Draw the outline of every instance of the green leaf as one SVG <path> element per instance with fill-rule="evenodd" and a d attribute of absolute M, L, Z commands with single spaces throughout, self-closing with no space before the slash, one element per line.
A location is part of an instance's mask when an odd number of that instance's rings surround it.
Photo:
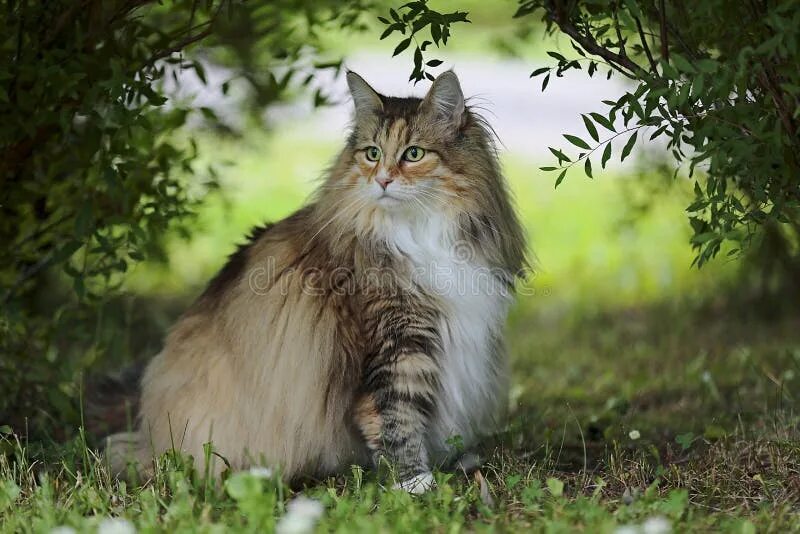
<path fill-rule="evenodd" d="M 708 242 L 712 240 L 718 236 L 715 232 L 704 232 L 691 237 L 691 242 L 695 244 L 703 244 Z"/>
<path fill-rule="evenodd" d="M 21 494 L 21 490 L 13 480 L 7 479 L 0 481 L 0 511 L 4 511 L 15 503 Z"/>
<path fill-rule="evenodd" d="M 677 435 L 675 439 L 676 443 L 680 445 L 683 451 L 688 450 L 691 446 L 696 436 L 691 432 L 686 433 Z"/>
<path fill-rule="evenodd" d="M 574 145 L 580 148 L 586 149 L 590 149 L 590 146 L 583 140 L 581 138 L 574 135 L 567 134 L 563 134 L 564 138 Z"/>
<path fill-rule="evenodd" d="M 649 139 L 652 140 L 661 135 L 668 127 L 668 125 L 664 125 L 655 130 Z"/>
<path fill-rule="evenodd" d="M 671 61 L 679 71 L 686 73 L 694 73 L 697 71 L 688 60 L 680 54 L 673 52 L 671 55 Z"/>
<path fill-rule="evenodd" d="M 431 23 L 430 28 L 431 37 L 436 45 L 439 46 L 439 43 L 442 37 L 442 33 L 441 26 L 436 23 Z"/>
<path fill-rule="evenodd" d="M 444 62 L 441 60 L 436 59 L 432 59 L 426 62 L 426 64 L 427 66 L 432 67 L 436 67 L 442 64 Z"/>
<path fill-rule="evenodd" d="M 572 160 L 568 157 L 561 151 L 552 147 L 548 147 L 548 148 L 558 160 L 560 164 L 562 161 L 569 162 Z"/>
<path fill-rule="evenodd" d="M 633 0 L 625 0 L 625 4 L 632 16 L 638 18 L 642 18 L 642 14 L 637 3 Z"/>
<path fill-rule="evenodd" d="M 584 122 L 586 128 L 591 137 L 596 141 L 599 141 L 599 138 L 597 129 L 592 122 L 587 116 L 582 114 L 581 116 Z"/>
<path fill-rule="evenodd" d="M 611 120 L 596 112 L 593 112 L 589 114 L 594 120 L 596 122 L 608 130 L 612 132 L 616 132 L 616 131 Z"/>
<path fill-rule="evenodd" d="M 225 483 L 225 488 L 228 494 L 235 500 L 240 501 L 260 494 L 262 490 L 262 486 L 259 479 L 247 472 L 239 472 L 231 476 Z"/>
<path fill-rule="evenodd" d="M 638 131 L 635 131 L 630 137 L 623 148 L 620 161 L 624 161 L 625 158 L 629 155 L 633 148 L 636 142 L 638 134 Z"/>
<path fill-rule="evenodd" d="M 566 173 L 568 169 L 564 168 L 557 178 L 555 182 L 555 184 L 554 188 L 557 188 L 561 183 L 565 177 Z"/>
<path fill-rule="evenodd" d="M 551 494 L 555 497 L 562 497 L 564 490 L 564 482 L 556 478 L 551 477 L 546 480 L 546 484 Z"/>
<path fill-rule="evenodd" d="M 522 478 L 521 475 L 509 475 L 506 479 L 506 486 L 508 489 L 512 489 L 516 486 L 518 485 Z"/>
<path fill-rule="evenodd" d="M 604 170 L 605 168 L 607 163 L 610 159 L 612 154 L 612 146 L 611 142 L 608 142 L 603 152 L 601 160 L 601 166 Z"/>
<path fill-rule="evenodd" d="M 707 440 L 718 440 L 723 438 L 727 436 L 728 432 L 722 427 L 714 424 L 710 424 L 705 427 L 703 435 Z"/>
<path fill-rule="evenodd" d="M 404 51 L 410 44 L 412 39 L 413 38 L 409 37 L 400 42 L 396 47 L 393 52 L 392 57 L 396 56 Z"/>
<path fill-rule="evenodd" d="M 389 36 L 389 35 L 395 31 L 394 25 L 390 25 L 384 30 L 379 39 L 380 40 L 382 40 Z"/>
<path fill-rule="evenodd" d="M 546 72 L 550 72 L 550 67 L 540 67 L 542 68 L 538 68 L 531 73 L 530 77 L 532 78 L 540 75 Z"/>
<path fill-rule="evenodd" d="M 591 161 L 588 155 L 585 159 L 584 169 L 585 173 L 589 178 L 593 178 L 592 173 Z"/>
<path fill-rule="evenodd" d="M 718 68 L 719 64 L 715 61 L 711 59 L 701 59 L 695 62 L 695 64 L 700 72 L 708 74 L 714 73 Z"/>
<path fill-rule="evenodd" d="M 420 70 L 422 66 L 423 58 L 422 52 L 418 46 L 415 50 L 414 55 L 414 60 L 415 70 Z"/>

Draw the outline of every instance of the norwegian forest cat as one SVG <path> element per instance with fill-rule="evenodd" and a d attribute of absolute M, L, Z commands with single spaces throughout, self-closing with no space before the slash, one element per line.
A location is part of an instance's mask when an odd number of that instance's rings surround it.
<path fill-rule="evenodd" d="M 502 332 L 515 281 L 526 268 L 524 237 L 499 168 L 490 126 L 466 104 L 457 76 L 451 70 L 438 76 L 424 99 L 382 96 L 353 71 L 346 74 L 355 109 L 351 134 L 311 203 L 280 222 L 255 229 L 248 244 L 239 248 L 169 333 L 164 349 L 148 365 L 141 381 L 137 431 L 109 436 L 107 452 L 114 471 L 122 473 L 131 459 L 148 466 L 154 455 L 175 448 L 191 454 L 202 469 L 205 442 L 237 469 L 254 465 L 275 465 L 287 480 L 333 474 L 356 464 L 388 462 L 394 469 L 400 487 L 416 493 L 432 486 L 431 469 L 452 456 L 448 440 L 458 435 L 466 447 L 496 428 L 507 400 L 507 365 Z"/>

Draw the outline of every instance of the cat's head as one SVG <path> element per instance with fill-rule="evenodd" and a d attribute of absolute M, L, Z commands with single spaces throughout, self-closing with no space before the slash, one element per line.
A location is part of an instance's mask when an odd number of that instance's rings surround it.
<path fill-rule="evenodd" d="M 495 152 L 490 132 L 484 121 L 466 105 L 459 81 L 454 72 L 448 70 L 436 78 L 425 98 L 398 98 L 379 94 L 362 78 L 353 72 L 347 72 L 347 79 L 354 105 L 353 130 L 330 186 L 345 191 L 361 209 L 410 213 L 421 216 L 453 209 L 468 210 L 492 193 L 486 190 L 499 186 Z"/>

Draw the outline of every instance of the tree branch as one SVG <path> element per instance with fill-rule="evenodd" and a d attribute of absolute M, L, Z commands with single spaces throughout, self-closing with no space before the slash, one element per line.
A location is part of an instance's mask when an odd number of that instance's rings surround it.
<path fill-rule="evenodd" d="M 641 22 L 638 17 L 634 17 L 637 27 L 642 45 L 645 53 L 647 57 L 652 71 L 655 76 L 658 73 L 656 64 L 652 55 L 649 47 L 647 43 L 643 28 Z"/>
<path fill-rule="evenodd" d="M 669 56 L 668 35 L 666 25 L 665 0 L 660 0 L 660 6 L 658 15 L 659 17 L 661 46 L 661 57 L 665 62 L 669 62 Z"/>
<path fill-rule="evenodd" d="M 582 47 L 585 51 L 603 58 L 619 72 L 631 79 L 645 79 L 649 77 L 649 73 L 629 58 L 625 56 L 618 54 L 602 46 L 590 35 L 581 33 L 574 25 L 567 15 L 563 10 L 560 2 L 552 2 L 547 8 L 548 18 L 558 26 L 561 31 L 569 36 Z"/>
<path fill-rule="evenodd" d="M 149 61 L 150 65 L 158 60 L 180 51 L 189 46 L 206 38 L 212 33 L 213 29 L 212 21 L 207 21 L 207 22 L 197 26 L 199 27 L 206 26 L 203 30 L 180 41 L 172 45 L 153 54 Z"/>

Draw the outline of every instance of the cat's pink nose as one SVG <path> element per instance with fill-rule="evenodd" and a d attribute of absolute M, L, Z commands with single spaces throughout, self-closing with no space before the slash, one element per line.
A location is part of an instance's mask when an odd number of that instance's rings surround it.
<path fill-rule="evenodd" d="M 389 184 L 393 182 L 393 178 L 389 177 L 376 177 L 375 179 L 377 183 L 381 186 L 383 190 L 386 190 Z"/>

